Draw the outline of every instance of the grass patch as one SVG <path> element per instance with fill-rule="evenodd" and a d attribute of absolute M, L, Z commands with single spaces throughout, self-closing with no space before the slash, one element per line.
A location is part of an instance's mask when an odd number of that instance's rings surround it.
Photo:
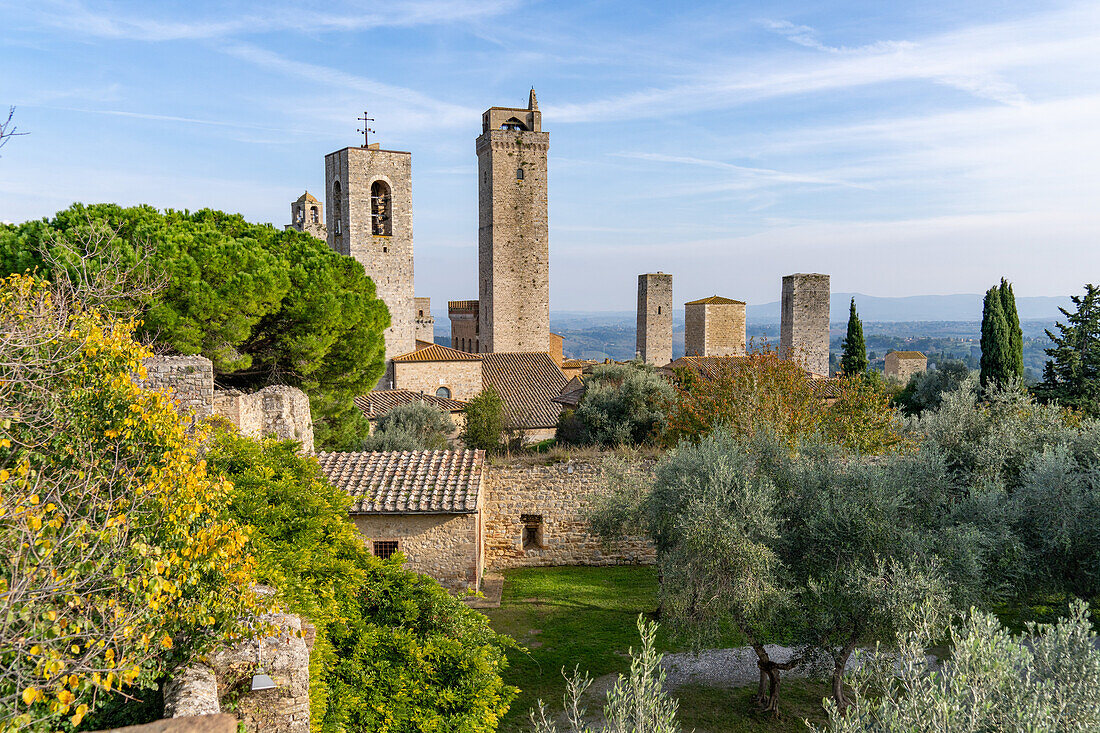
<path fill-rule="evenodd" d="M 824 682 L 801 679 L 784 679 L 780 695 L 780 718 L 776 719 L 769 713 L 762 712 L 753 701 L 755 686 L 732 689 L 719 689 L 694 685 L 685 685 L 676 692 L 679 702 L 679 720 L 683 730 L 698 733 L 715 733 L 733 731 L 748 733 L 808 733 L 804 719 L 823 727 L 827 719 L 821 700 L 828 693 Z"/>

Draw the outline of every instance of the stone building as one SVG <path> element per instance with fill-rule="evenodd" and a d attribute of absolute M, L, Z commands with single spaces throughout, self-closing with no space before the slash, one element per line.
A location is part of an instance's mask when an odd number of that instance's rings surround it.
<path fill-rule="evenodd" d="M 479 321 L 485 328 L 480 331 L 480 352 L 547 352 L 549 341 L 549 256 L 547 170 L 549 134 L 543 131 L 536 96 L 532 88 L 527 109 L 492 107 L 483 114 L 483 132 L 477 139 L 479 198 Z"/>
<path fill-rule="evenodd" d="M 746 303 L 714 295 L 709 297 L 685 303 L 685 354 L 689 356 L 741 356 L 745 354 L 746 340 Z"/>
<path fill-rule="evenodd" d="M 284 229 L 293 229 L 310 234 L 319 239 L 327 241 L 327 230 L 323 213 L 323 205 L 307 191 L 291 204 L 291 224 L 286 225 Z"/>
<path fill-rule="evenodd" d="M 344 490 L 352 497 L 351 518 L 376 556 L 386 558 L 397 552 L 405 554 L 408 569 L 429 575 L 451 590 L 478 589 L 484 565 L 484 527 L 483 510 L 485 474 L 484 450 L 448 451 L 323 453 L 317 456 L 321 469 L 333 485 Z"/>
<path fill-rule="evenodd" d="M 434 318 L 431 313 L 430 301 L 430 297 L 414 297 L 414 306 L 416 311 L 414 320 L 415 326 L 415 340 L 419 342 L 434 343 Z"/>
<path fill-rule="evenodd" d="M 458 350 L 471 353 L 480 353 L 479 304 L 479 300 L 457 300 L 448 302 L 448 313 L 451 324 L 451 347 Z"/>
<path fill-rule="evenodd" d="M 375 143 L 365 147 L 347 147 L 325 156 L 325 175 L 328 200 L 327 224 L 328 244 L 335 251 L 358 260 L 375 284 L 377 294 L 388 306 L 391 324 L 384 333 L 387 363 L 396 355 L 414 351 L 416 332 L 413 280 L 413 228 L 411 194 L 411 154 L 407 152 L 383 150 Z M 388 368 L 380 386 L 392 386 L 392 371 Z"/>
<path fill-rule="evenodd" d="M 780 355 L 784 358 L 796 358 L 807 370 L 816 375 L 826 377 L 829 373 L 829 324 L 830 302 L 830 276 L 825 274 L 801 274 L 784 275 L 782 283 L 780 342 Z"/>
<path fill-rule="evenodd" d="M 638 357 L 645 363 L 661 366 L 668 364 L 672 359 L 673 302 L 672 275 L 659 272 L 638 275 L 637 325 L 636 330 L 636 349 Z"/>
<path fill-rule="evenodd" d="M 394 388 L 432 395 L 443 398 L 467 401 L 483 389 L 482 356 L 461 351 L 437 344 L 395 357 L 392 359 Z"/>
<path fill-rule="evenodd" d="M 921 373 L 927 370 L 927 358 L 921 351 L 891 351 L 885 355 L 885 376 L 899 381 L 904 384 L 915 374 Z"/>

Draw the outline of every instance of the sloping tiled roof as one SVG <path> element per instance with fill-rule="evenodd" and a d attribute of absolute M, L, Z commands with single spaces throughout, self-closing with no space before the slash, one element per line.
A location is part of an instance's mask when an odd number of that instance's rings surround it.
<path fill-rule="evenodd" d="M 483 384 L 493 386 L 500 395 L 505 405 L 509 426 L 517 428 L 544 428 L 556 426 L 562 407 L 552 400 L 559 395 L 568 380 L 547 352 L 526 352 L 522 353 L 483 353 Z"/>
<path fill-rule="evenodd" d="M 461 401 L 403 389 L 391 389 L 389 390 L 378 390 L 356 397 L 354 401 L 356 406 L 370 419 L 380 417 L 396 407 L 413 402 L 421 402 L 432 405 L 447 412 L 456 412 L 462 410 L 466 403 Z"/>
<path fill-rule="evenodd" d="M 744 302 L 714 295 L 712 296 L 685 303 L 685 305 L 708 304 L 737 304 L 744 305 Z"/>
<path fill-rule="evenodd" d="M 573 369 L 582 369 L 587 366 L 602 363 L 594 360 L 572 359 L 568 358 L 563 361 L 562 368 Z"/>
<path fill-rule="evenodd" d="M 921 351 L 893 351 L 892 354 L 899 359 L 923 359 L 927 357 Z"/>
<path fill-rule="evenodd" d="M 431 346 L 435 343 L 431 341 L 426 341 L 419 339 L 415 339 L 415 347 L 414 351 L 418 351 Z"/>
<path fill-rule="evenodd" d="M 298 198 L 295 203 L 319 203 L 321 202 L 317 199 L 307 191 L 302 194 L 303 195 Z"/>
<path fill-rule="evenodd" d="M 583 378 L 579 376 L 573 376 L 562 389 L 559 395 L 552 400 L 568 407 L 574 407 L 579 403 L 585 392 L 586 388 Z"/>
<path fill-rule="evenodd" d="M 438 451 L 409 451 L 320 453 L 317 458 L 323 472 L 335 486 L 347 492 L 353 499 L 351 514 L 396 513 L 470 513 L 476 511 L 485 471 L 484 450 L 442 450 Z"/>
<path fill-rule="evenodd" d="M 395 357 L 391 360 L 402 363 L 409 362 L 454 361 L 474 361 L 482 359 L 480 355 L 473 354 L 437 344 L 433 344 L 428 347 Z"/>

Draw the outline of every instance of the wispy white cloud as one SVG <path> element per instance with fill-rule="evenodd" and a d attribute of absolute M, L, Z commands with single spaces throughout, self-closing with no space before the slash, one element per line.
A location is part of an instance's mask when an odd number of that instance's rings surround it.
<path fill-rule="evenodd" d="M 645 152 L 623 152 L 610 154 L 618 157 L 681 165 L 692 165 L 734 172 L 762 183 L 810 184 L 862 188 L 869 188 L 864 184 L 858 184 L 843 180 L 806 174 L 786 172 L 764 168 L 742 166 L 718 160 L 704 159 L 687 156 L 678 156 Z"/>
<path fill-rule="evenodd" d="M 38 5 L 40 22 L 80 34 L 108 39 L 148 41 L 196 40 L 285 31 L 312 33 L 361 31 L 382 27 L 407 27 L 423 25 L 436 25 L 472 20 L 502 13 L 515 7 L 518 0 L 418 0 L 386 3 L 384 7 L 376 3 L 359 2 L 327 4 L 325 9 L 293 3 L 270 3 L 263 10 L 219 19 L 199 21 L 161 16 L 147 12 L 157 4 L 144 5 L 141 12 L 126 12 L 113 5 L 107 10 L 98 10 L 78 0 L 52 0 Z"/>
<path fill-rule="evenodd" d="M 761 25 L 785 37 L 796 44 L 817 50 L 838 54 L 880 53 L 916 47 L 914 43 L 909 41 L 880 41 L 870 44 L 856 47 L 834 46 L 827 45 L 819 40 L 818 33 L 814 28 L 804 25 L 796 25 L 788 21 L 764 20 Z"/>

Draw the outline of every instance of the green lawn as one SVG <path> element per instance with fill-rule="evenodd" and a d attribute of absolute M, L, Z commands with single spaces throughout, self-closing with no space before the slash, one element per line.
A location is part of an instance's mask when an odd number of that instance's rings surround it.
<path fill-rule="evenodd" d="M 582 567 L 529 568 L 507 571 L 501 608 L 485 610 L 494 629 L 514 637 L 528 651 L 510 653 L 504 680 L 521 690 L 499 729 L 507 733 L 524 729 L 529 711 L 541 697 L 553 711 L 560 709 L 564 685 L 561 669 L 571 670 L 577 665 L 594 678 L 614 672 L 627 672 L 629 665 L 628 649 L 639 644 L 636 622 L 639 613 L 651 615 L 656 607 L 656 576 L 652 567 L 619 566 L 598 568 Z M 718 690 L 694 686 L 681 689 L 681 718 L 685 731 L 768 731 L 774 733 L 808 730 L 800 719 L 808 716 L 821 723 L 820 697 L 826 693 L 824 685 L 792 680 L 784 683 L 781 707 L 783 718 L 780 722 L 759 714 L 751 702 L 752 689 Z M 672 648 L 662 634 L 657 641 L 662 652 Z"/>

